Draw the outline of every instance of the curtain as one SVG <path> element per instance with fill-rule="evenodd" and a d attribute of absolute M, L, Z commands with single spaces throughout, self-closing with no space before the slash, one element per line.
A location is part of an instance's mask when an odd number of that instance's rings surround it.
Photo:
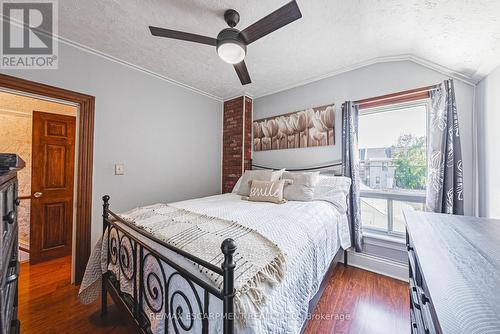
<path fill-rule="evenodd" d="M 453 80 L 450 79 L 443 82 L 434 90 L 430 92 L 431 106 L 428 161 L 428 168 L 426 202 L 426 210 L 431 212 L 464 215 L 463 192 L 463 168 L 458 119 Z"/>
<path fill-rule="evenodd" d="M 357 252 L 362 252 L 362 247 L 361 213 L 360 212 L 360 187 L 359 164 L 358 137 L 358 129 L 359 111 L 358 106 L 347 100 L 342 106 L 342 164 L 344 176 L 351 178 L 352 182 L 348 200 L 348 216 L 351 233 L 351 243 Z"/>

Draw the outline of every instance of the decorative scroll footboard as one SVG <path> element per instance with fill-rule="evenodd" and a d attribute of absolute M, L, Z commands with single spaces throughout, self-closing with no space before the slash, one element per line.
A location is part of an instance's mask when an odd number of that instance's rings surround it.
<path fill-rule="evenodd" d="M 218 267 L 146 234 L 134 225 L 122 219 L 108 208 L 110 198 L 107 194 L 103 198 L 103 242 L 107 242 L 106 266 L 107 270 L 102 276 L 102 315 L 107 314 L 107 293 L 109 292 L 115 301 L 128 315 L 142 333 L 152 333 L 152 318 L 162 319 L 164 328 L 162 332 L 168 333 L 168 328 L 172 328 L 175 333 L 201 333 L 209 333 L 210 321 L 222 321 L 223 334 L 234 334 L 234 267 L 233 256 L 236 250 L 236 243 L 231 239 L 225 239 L 221 246 L 221 250 L 224 255 L 224 262 Z M 219 290 L 193 274 L 170 258 L 161 254 L 118 224 L 116 222 L 124 225 L 147 238 L 192 262 L 200 268 L 207 268 L 223 279 L 223 290 Z M 210 311 L 211 301 L 214 297 L 222 302 L 223 308 L 222 314 L 215 316 Z M 179 282 L 183 283 L 183 289 L 179 288 Z"/>

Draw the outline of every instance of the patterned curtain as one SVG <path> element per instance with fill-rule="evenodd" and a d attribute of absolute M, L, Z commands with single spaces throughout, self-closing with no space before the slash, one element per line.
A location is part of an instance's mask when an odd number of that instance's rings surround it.
<path fill-rule="evenodd" d="M 428 159 L 428 171 L 426 201 L 426 210 L 431 212 L 464 215 L 463 192 L 463 168 L 458 119 L 453 80 L 449 79 L 440 84 L 436 90 L 430 92 L 431 108 L 430 140 Z"/>
<path fill-rule="evenodd" d="M 361 213 L 360 212 L 360 187 L 359 164 L 358 135 L 358 129 L 359 111 L 358 106 L 347 100 L 342 106 L 342 163 L 344 176 L 351 178 L 352 184 L 348 200 L 348 216 L 351 233 L 351 242 L 357 252 L 362 252 L 362 247 Z"/>

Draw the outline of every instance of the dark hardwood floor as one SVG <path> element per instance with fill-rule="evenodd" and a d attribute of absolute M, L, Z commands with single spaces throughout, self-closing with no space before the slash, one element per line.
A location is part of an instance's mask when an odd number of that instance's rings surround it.
<path fill-rule="evenodd" d="M 345 267 L 341 265 L 337 265 L 308 324 L 304 334 L 348 333 L 353 334 L 401 334 L 410 333 L 409 296 L 407 283 L 381 275 L 353 267 Z"/>
<path fill-rule="evenodd" d="M 21 322 L 21 334 L 27 334 L 104 333 L 123 334 L 136 332 L 129 329 L 121 318 L 115 305 L 110 305 L 109 312 L 105 318 L 101 318 L 99 301 L 89 305 L 83 305 L 78 302 L 77 295 L 79 288 L 70 284 L 71 257 L 64 257 L 34 265 L 30 265 L 26 262 L 21 264 L 19 284 L 19 318 Z"/>
<path fill-rule="evenodd" d="M 409 301 L 407 284 L 387 277 L 356 268 L 338 265 L 333 273 L 311 320 L 306 329 L 305 334 L 341 333 L 380 334 L 390 334 L 409 333 Z M 78 287 L 70 285 L 70 258 L 66 257 L 30 266 L 27 262 L 21 265 L 19 296 L 19 316 L 22 334 L 67 333 L 118 333 L 122 334 L 135 333 L 127 325 L 115 306 L 111 304 L 108 315 L 104 318 L 100 318 L 100 303 L 97 301 L 90 305 L 81 305 L 77 298 Z"/>

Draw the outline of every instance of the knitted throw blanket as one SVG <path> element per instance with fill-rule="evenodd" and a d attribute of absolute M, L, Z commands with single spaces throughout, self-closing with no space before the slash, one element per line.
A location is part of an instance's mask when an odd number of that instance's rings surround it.
<path fill-rule="evenodd" d="M 237 247 L 234 257 L 234 261 L 236 265 L 234 274 L 235 298 L 235 310 L 238 318 L 244 323 L 246 307 L 245 303 L 250 302 L 258 311 L 265 302 L 264 288 L 263 284 L 273 284 L 281 281 L 284 274 L 284 256 L 278 246 L 256 231 L 241 225 L 236 222 L 200 214 L 177 208 L 164 204 L 158 204 L 151 206 L 138 208 L 124 214 L 120 215 L 123 219 L 134 224 L 156 238 L 197 257 L 217 266 L 221 265 L 225 259 L 220 248 L 223 241 L 228 238 L 235 240 Z M 222 277 L 205 268 L 201 267 L 203 273 L 213 282 L 214 286 L 221 290 L 223 283 Z"/>

